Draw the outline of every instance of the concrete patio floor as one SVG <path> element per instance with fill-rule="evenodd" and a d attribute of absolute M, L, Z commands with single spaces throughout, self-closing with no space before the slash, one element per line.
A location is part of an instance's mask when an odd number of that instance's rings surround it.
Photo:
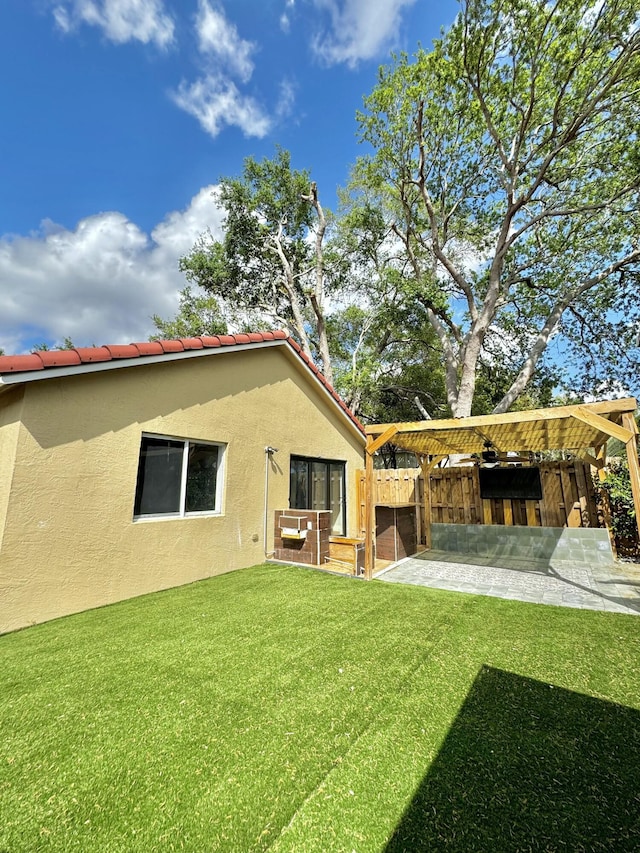
<path fill-rule="evenodd" d="M 533 560 L 523 561 L 515 559 L 503 560 L 431 550 L 423 552 L 391 566 L 376 576 L 378 580 L 394 583 L 404 583 L 529 602 L 636 615 L 640 615 L 640 563 L 615 562 L 606 567 L 598 567 L 564 561 L 552 564 Z"/>

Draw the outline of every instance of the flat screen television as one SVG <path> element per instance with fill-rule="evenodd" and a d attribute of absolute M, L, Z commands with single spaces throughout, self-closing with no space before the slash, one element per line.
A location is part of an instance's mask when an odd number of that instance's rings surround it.
<path fill-rule="evenodd" d="M 542 500 L 542 489 L 539 467 L 516 467 L 510 466 L 491 468 L 483 467 L 479 468 L 480 490 L 481 499 Z"/>

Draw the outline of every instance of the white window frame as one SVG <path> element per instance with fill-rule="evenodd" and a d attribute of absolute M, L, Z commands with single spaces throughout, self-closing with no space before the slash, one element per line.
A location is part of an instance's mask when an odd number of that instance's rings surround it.
<path fill-rule="evenodd" d="M 136 483 L 134 491 L 134 511 L 133 518 L 135 522 L 141 521 L 190 518 L 219 516 L 223 515 L 223 492 L 225 479 L 226 455 L 227 444 L 204 439 L 186 438 L 179 436 L 154 433 L 143 431 L 141 435 L 140 447 L 138 453 L 138 467 L 136 471 Z M 142 443 L 143 438 L 166 440 L 183 443 L 182 465 L 180 491 L 180 507 L 179 512 L 135 514 L 135 505 L 137 493 L 137 481 Z M 185 508 L 188 470 L 188 456 L 190 444 L 206 445 L 218 448 L 218 462 L 216 478 L 215 508 L 211 510 L 195 511 L 187 512 Z"/>

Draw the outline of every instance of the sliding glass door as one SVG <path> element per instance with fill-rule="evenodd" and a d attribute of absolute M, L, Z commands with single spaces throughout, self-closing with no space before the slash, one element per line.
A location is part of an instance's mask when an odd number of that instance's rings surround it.
<path fill-rule="evenodd" d="M 346 535 L 346 507 L 345 462 L 292 456 L 290 462 L 290 508 L 295 509 L 331 510 L 332 534 Z"/>

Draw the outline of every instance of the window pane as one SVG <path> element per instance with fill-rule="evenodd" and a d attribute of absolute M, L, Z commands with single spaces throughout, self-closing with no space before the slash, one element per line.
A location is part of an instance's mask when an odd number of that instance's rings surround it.
<path fill-rule="evenodd" d="M 327 464 L 323 462 L 312 462 L 312 484 L 311 497 L 312 497 L 310 509 L 317 510 L 324 510 L 329 509 L 327 502 Z"/>
<path fill-rule="evenodd" d="M 219 447 L 212 445 L 189 443 L 185 512 L 193 512 L 212 511 L 216 509 L 216 487 L 218 468 L 218 457 Z"/>
<path fill-rule="evenodd" d="M 306 460 L 292 458 L 290 461 L 290 507 L 297 509 L 308 509 L 309 506 L 307 502 L 309 493 L 308 488 L 308 464 Z"/>
<path fill-rule="evenodd" d="M 344 513 L 345 501 L 344 487 L 345 479 L 345 467 L 343 463 L 330 463 L 330 507 L 332 515 L 332 532 L 337 535 L 345 535 L 345 517 Z"/>
<path fill-rule="evenodd" d="M 176 513 L 180 512 L 180 498 L 182 462 L 184 442 L 142 436 L 134 512 L 135 515 Z"/>

